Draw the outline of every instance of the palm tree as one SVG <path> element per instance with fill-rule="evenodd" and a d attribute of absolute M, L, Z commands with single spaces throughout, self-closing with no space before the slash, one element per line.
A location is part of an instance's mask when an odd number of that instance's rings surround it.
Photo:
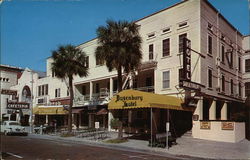
<path fill-rule="evenodd" d="M 53 51 L 52 52 L 52 60 L 53 58 L 52 67 L 52 72 L 54 72 L 56 76 L 57 77 L 61 79 L 68 79 L 69 87 L 70 99 L 70 103 L 68 113 L 68 132 L 71 133 L 72 129 L 72 116 L 73 96 L 74 98 L 73 91 L 73 77 L 77 75 L 81 77 L 85 77 L 88 76 L 88 69 L 85 65 L 86 59 L 86 54 L 80 49 L 75 47 L 75 46 L 70 45 L 67 45 L 63 46 L 59 46 L 57 50 Z"/>
<path fill-rule="evenodd" d="M 96 60 L 102 63 L 105 63 L 109 71 L 116 69 L 118 73 L 118 92 L 122 91 L 122 72 L 128 73 L 137 69 L 141 62 L 142 56 L 141 48 L 141 44 L 142 40 L 139 34 L 139 26 L 133 22 L 123 21 L 118 21 L 116 22 L 112 20 L 106 20 L 106 26 L 100 26 L 97 30 L 98 46 L 96 49 L 95 54 Z M 119 133 L 118 138 L 122 138 L 122 124 Z"/>

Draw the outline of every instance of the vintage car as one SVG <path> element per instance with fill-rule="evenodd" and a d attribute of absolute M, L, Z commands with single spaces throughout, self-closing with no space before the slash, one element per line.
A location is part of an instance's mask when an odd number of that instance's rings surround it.
<path fill-rule="evenodd" d="M 21 124 L 16 121 L 4 121 L 2 125 L 1 126 L 1 132 L 5 134 L 6 135 L 23 135 L 27 136 L 28 134 L 28 132 L 24 130 L 26 129 L 20 125 Z"/>

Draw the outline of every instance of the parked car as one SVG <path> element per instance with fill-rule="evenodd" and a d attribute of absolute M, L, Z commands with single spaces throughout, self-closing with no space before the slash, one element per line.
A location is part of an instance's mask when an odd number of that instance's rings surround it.
<path fill-rule="evenodd" d="M 4 121 L 2 125 L 1 126 L 1 132 L 5 134 L 6 135 L 23 135 L 27 136 L 28 134 L 28 132 L 24 130 L 26 129 L 20 125 L 21 124 L 16 121 Z"/>

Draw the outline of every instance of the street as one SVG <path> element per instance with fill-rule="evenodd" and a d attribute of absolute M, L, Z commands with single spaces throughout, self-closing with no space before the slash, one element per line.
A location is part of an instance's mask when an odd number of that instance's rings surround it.
<path fill-rule="evenodd" d="M 128 160 L 126 159 L 135 160 L 173 160 L 173 158 L 168 158 L 155 155 L 148 154 L 136 152 L 126 151 L 101 147 L 91 146 L 83 144 L 71 142 L 67 142 L 58 140 L 40 139 L 32 137 L 31 135 L 27 136 L 2 136 L 2 145 L 3 159 L 7 160 L 14 159 L 20 159 L 31 160 L 40 159 L 38 160 L 47 159 L 52 160 L 56 159 L 79 160 Z"/>

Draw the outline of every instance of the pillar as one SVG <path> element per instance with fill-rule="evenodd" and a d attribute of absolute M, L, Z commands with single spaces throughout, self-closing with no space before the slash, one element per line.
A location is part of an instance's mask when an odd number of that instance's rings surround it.
<path fill-rule="evenodd" d="M 198 115 L 199 116 L 199 120 L 203 120 L 203 97 L 201 97 L 198 101 L 197 106 L 195 110 L 194 115 Z"/>
<path fill-rule="evenodd" d="M 49 115 L 46 115 L 46 119 L 45 124 L 48 124 L 49 123 L 48 116 Z"/>
<path fill-rule="evenodd" d="M 79 126 L 82 126 L 81 119 L 82 119 L 82 115 L 80 111 L 79 114 Z"/>
<path fill-rule="evenodd" d="M 111 120 L 113 119 L 113 115 L 112 112 L 109 111 L 108 114 L 108 131 L 111 131 Z"/>
<path fill-rule="evenodd" d="M 213 100 L 213 101 L 209 109 L 209 120 L 216 120 L 216 100 Z"/>
<path fill-rule="evenodd" d="M 223 106 L 221 110 L 221 120 L 227 120 L 227 109 L 228 105 L 227 107 L 228 102 L 224 102 Z"/>
<path fill-rule="evenodd" d="M 89 92 L 90 90 L 89 96 L 90 94 L 90 100 L 92 100 L 93 88 L 93 83 L 94 82 L 90 81 L 90 89 Z"/>
<path fill-rule="evenodd" d="M 110 78 L 110 89 L 109 87 L 110 93 L 110 98 L 113 97 L 113 78 Z"/>

